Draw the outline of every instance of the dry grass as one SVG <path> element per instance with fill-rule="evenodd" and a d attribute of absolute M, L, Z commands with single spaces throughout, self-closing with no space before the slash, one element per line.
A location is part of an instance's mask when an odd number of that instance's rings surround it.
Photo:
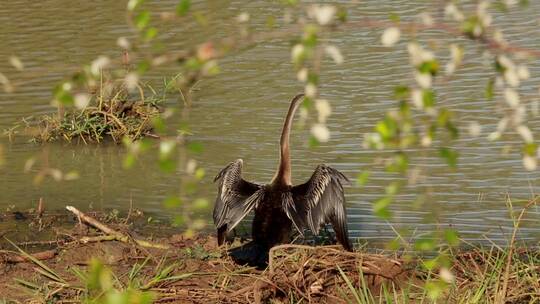
<path fill-rule="evenodd" d="M 127 137 L 133 140 L 146 136 L 152 136 L 153 119 L 159 115 L 158 104 L 162 101 L 156 97 L 146 98 L 142 89 L 135 95 L 129 93 L 125 86 L 119 85 L 111 88 L 107 94 L 101 93 L 93 96 L 89 105 L 82 109 L 72 109 L 68 111 L 60 110 L 58 114 L 48 115 L 40 118 L 37 124 L 38 128 L 34 135 L 34 140 L 38 142 L 47 142 L 63 140 L 68 142 L 81 141 L 85 143 L 100 142 L 107 138 L 111 139 L 116 142 L 120 142 L 122 138 Z"/>

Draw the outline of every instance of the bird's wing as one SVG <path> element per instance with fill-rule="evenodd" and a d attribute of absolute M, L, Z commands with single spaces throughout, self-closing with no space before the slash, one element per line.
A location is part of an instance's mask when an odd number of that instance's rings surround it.
<path fill-rule="evenodd" d="M 218 193 L 213 212 L 213 219 L 216 227 L 223 232 L 232 230 L 258 203 L 264 195 L 263 186 L 258 184 L 253 183 L 246 181 L 241 177 L 243 161 L 238 159 L 228 165 L 215 177 L 214 182 L 218 181 Z"/>
<path fill-rule="evenodd" d="M 352 247 L 348 237 L 346 210 L 343 183 L 349 183 L 348 179 L 340 172 L 332 168 L 325 165 L 319 165 L 311 177 L 306 183 L 292 187 L 290 197 L 284 196 L 283 203 L 283 207 L 288 217 L 292 220 L 295 227 L 301 233 L 304 228 L 309 228 L 314 234 L 318 234 L 321 226 L 326 223 L 330 222 L 336 234 L 338 241 L 343 245 L 345 249 L 351 251 Z"/>

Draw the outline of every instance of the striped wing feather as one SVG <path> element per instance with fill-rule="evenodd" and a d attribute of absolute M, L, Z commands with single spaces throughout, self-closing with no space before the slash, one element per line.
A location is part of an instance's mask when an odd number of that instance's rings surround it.
<path fill-rule="evenodd" d="M 222 243 L 226 232 L 231 231 L 257 204 L 261 200 L 264 193 L 262 186 L 242 179 L 242 168 L 243 162 L 240 158 L 227 165 L 215 178 L 213 182 L 218 182 L 218 193 L 213 212 L 213 217 L 214 223 L 218 231 L 218 243 Z"/>
<path fill-rule="evenodd" d="M 296 186 L 291 189 L 292 199 L 286 200 L 284 196 L 283 207 L 288 217 L 292 220 L 295 227 L 301 233 L 304 228 L 309 228 L 314 234 L 318 234 L 321 226 L 327 223 L 331 224 L 336 234 L 338 241 L 343 245 L 345 249 L 351 251 L 352 249 L 348 236 L 346 210 L 343 183 L 348 183 L 348 179 L 343 174 L 336 170 L 325 165 L 319 165 L 316 169 L 312 176 L 306 183 Z"/>

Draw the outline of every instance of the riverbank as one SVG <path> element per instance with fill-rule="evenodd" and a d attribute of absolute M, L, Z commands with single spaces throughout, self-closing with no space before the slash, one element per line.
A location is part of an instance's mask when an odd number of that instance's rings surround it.
<path fill-rule="evenodd" d="M 11 212 L 0 215 L 0 223 L 4 228 L 10 225 L 14 229 L 3 229 L 0 245 L 0 303 L 74 303 L 87 301 L 97 303 L 250 303 L 325 303 L 382 303 L 386 302 L 409 303 L 430 302 L 430 298 L 438 296 L 450 303 L 495 302 L 504 298 L 507 303 L 533 303 L 540 300 L 540 251 L 531 249 L 473 248 L 451 252 L 448 268 L 430 267 L 431 260 L 396 252 L 375 253 L 362 248 L 353 253 L 344 252 L 339 246 L 307 246 L 295 244 L 278 246 L 272 250 L 269 268 L 263 270 L 237 265 L 227 256 L 227 249 L 240 245 L 241 241 L 237 240 L 227 248 L 218 247 L 214 236 L 206 234 L 188 236 L 176 233 L 172 228 L 144 224 L 144 217 L 133 213 L 122 216 L 94 212 L 82 213 L 74 208 L 67 212 L 52 214 L 34 212 Z"/>

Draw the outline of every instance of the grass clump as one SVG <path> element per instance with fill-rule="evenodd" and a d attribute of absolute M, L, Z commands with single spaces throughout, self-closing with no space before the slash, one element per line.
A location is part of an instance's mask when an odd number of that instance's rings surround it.
<path fill-rule="evenodd" d="M 57 114 L 47 115 L 38 120 L 38 128 L 32 139 L 37 142 L 50 142 L 64 140 L 70 142 L 77 140 L 85 143 L 100 142 L 108 138 L 116 142 L 120 142 L 125 137 L 135 140 L 145 136 L 156 136 L 152 133 L 153 127 L 152 121 L 160 115 L 159 106 L 163 99 L 154 94 L 150 99 L 145 97 L 143 89 L 139 86 L 139 93 L 134 95 L 123 85 L 107 88 L 101 87 L 98 94 L 88 95 L 89 101 L 87 105 L 65 111 L 61 105 Z"/>

